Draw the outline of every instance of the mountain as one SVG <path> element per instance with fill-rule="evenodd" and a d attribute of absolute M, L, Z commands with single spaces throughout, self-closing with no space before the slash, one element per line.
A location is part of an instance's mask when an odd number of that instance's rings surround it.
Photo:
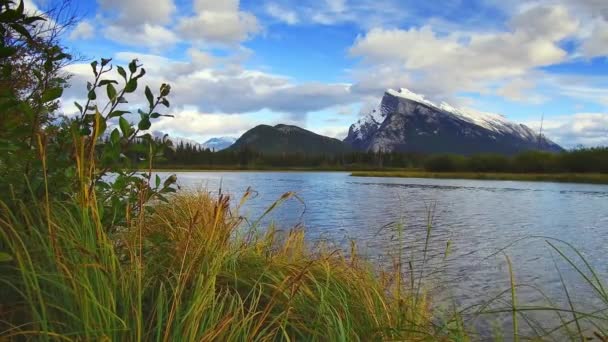
<path fill-rule="evenodd" d="M 232 137 L 220 137 L 218 138 L 212 138 L 203 143 L 202 146 L 203 148 L 212 150 L 213 151 L 220 151 L 225 149 L 229 147 L 235 143 L 237 139 Z"/>
<path fill-rule="evenodd" d="M 345 152 L 351 149 L 340 140 L 323 136 L 296 126 L 279 124 L 275 126 L 263 125 L 256 126 L 242 135 L 228 150 L 235 150 L 247 148 L 268 154 L 295 153 L 317 154 L 324 153 L 331 154 Z"/>
<path fill-rule="evenodd" d="M 172 136 L 167 134 L 167 139 L 171 141 L 174 148 L 183 143 L 184 145 L 189 144 L 194 147 L 200 148 L 205 147 L 197 141 L 187 138 Z M 165 135 L 165 133 L 160 131 L 152 131 L 150 134 L 155 138 L 162 139 Z"/>
<path fill-rule="evenodd" d="M 539 134 L 523 124 L 512 123 L 502 116 L 497 114 L 485 113 L 455 108 L 446 103 L 436 104 L 406 89 L 395 90 L 389 89 L 385 93 L 379 106 L 372 110 L 350 128 L 345 143 L 357 150 L 370 151 L 386 151 L 469 154 L 480 153 L 497 153 L 510 155 L 527 150 L 541 150 L 555 152 L 564 151 L 561 147 L 543 136 L 539 140 Z"/>

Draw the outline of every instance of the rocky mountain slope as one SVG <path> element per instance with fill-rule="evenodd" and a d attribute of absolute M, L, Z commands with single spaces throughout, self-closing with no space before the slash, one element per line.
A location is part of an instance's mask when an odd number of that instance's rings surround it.
<path fill-rule="evenodd" d="M 461 154 L 490 153 L 513 154 L 527 150 L 540 150 L 558 152 L 563 150 L 560 146 L 524 125 L 510 122 L 501 115 L 477 112 L 455 108 L 446 103 L 436 104 L 406 89 L 394 90 L 390 89 L 385 92 L 380 105 L 350 127 L 348 135 L 344 142 L 357 150 L 370 151 L 391 151 L 433 153 L 454 153 Z"/>

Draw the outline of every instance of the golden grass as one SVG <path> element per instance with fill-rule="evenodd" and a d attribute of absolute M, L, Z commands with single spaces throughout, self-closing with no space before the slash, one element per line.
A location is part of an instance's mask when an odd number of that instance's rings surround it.
<path fill-rule="evenodd" d="M 13 261 L 4 265 L 0 290 L 4 298 L 0 315 L 0 335 L 10 338 L 109 340 L 231 340 L 315 340 L 319 341 L 428 340 L 466 340 L 466 332 L 453 319 L 437 325 L 424 290 L 401 287 L 409 283 L 399 271 L 402 265 L 382 270 L 357 257 L 323 245 L 311 246 L 306 243 L 303 229 L 284 232 L 245 224 L 226 196 L 213 197 L 205 193 L 175 195 L 168 203 L 159 203 L 110 237 L 88 211 L 72 205 L 53 205 L 47 221 L 43 210 L 22 207 L 17 214 L 4 207 L 1 217 L 2 245 Z M 49 221 L 56 236 L 49 240 Z"/>

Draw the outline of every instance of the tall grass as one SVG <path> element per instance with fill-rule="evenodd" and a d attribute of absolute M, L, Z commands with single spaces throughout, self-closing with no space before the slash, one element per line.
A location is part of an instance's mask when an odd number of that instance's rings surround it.
<path fill-rule="evenodd" d="M 344 253 L 322 246 L 308 246 L 302 229 L 281 233 L 271 228 L 258 231 L 256 226 L 249 228 L 231 207 L 228 196 L 213 197 L 203 192 L 175 195 L 168 204 L 153 204 L 153 210 L 143 211 L 130 227 L 122 227 L 110 236 L 89 209 L 73 203 L 53 203 L 34 205 L 2 205 L 0 219 L 1 247 L 11 259 L 1 263 L 1 290 L 0 334 L 8 339 L 31 338 L 46 340 L 140 340 L 162 341 L 183 340 L 321 340 L 325 341 L 420 340 L 466 340 L 465 329 L 453 329 L 454 321 L 447 321 L 439 325 L 433 317 L 429 302 L 412 293 L 398 267 L 379 271 L 353 253 L 347 257 Z"/>

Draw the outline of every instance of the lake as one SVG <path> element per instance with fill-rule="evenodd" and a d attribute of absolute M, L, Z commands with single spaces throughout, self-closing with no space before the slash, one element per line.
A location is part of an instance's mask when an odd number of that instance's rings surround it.
<path fill-rule="evenodd" d="M 279 229 L 288 229 L 302 223 L 310 241 L 329 240 L 338 247 L 347 248 L 353 239 L 357 242 L 360 253 L 379 263 L 386 263 L 400 250 L 405 260 L 413 260 L 414 274 L 422 275 L 428 288 L 442 297 L 454 297 L 460 306 L 479 304 L 509 288 L 509 273 L 505 256 L 511 257 L 517 283 L 536 286 L 553 298 L 565 299 L 556 264 L 560 269 L 572 294 L 586 310 L 596 306 L 589 288 L 564 261 L 558 259 L 543 237 L 559 238 L 573 244 L 602 275 L 608 274 L 606 258 L 608 243 L 608 185 L 598 185 L 505 181 L 381 178 L 357 178 L 341 172 L 178 172 L 178 182 L 184 189 L 205 189 L 216 193 L 219 189 L 238 198 L 250 187 L 259 193 L 242 209 L 241 214 L 254 220 L 285 192 L 295 191 L 304 204 L 295 199 L 289 200 L 270 214 L 265 223 L 274 222 Z M 522 302 L 537 302 L 543 297 L 529 286 L 518 289 L 518 296 Z M 421 267 L 429 216 L 433 220 L 425 268 Z"/>

